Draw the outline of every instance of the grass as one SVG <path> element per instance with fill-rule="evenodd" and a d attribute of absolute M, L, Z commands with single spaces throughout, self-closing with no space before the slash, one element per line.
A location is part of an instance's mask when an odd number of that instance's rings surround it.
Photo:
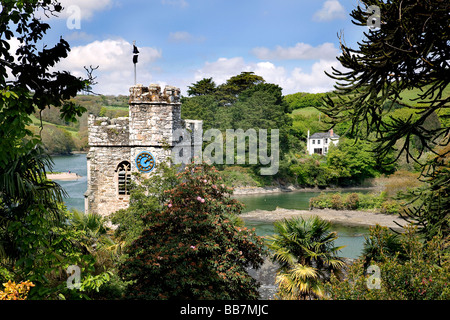
<path fill-rule="evenodd" d="M 313 107 L 307 107 L 305 108 L 297 109 L 292 112 L 292 116 L 298 115 L 302 115 L 303 116 L 308 117 L 316 115 L 318 116 L 321 112 L 315 108 Z"/>

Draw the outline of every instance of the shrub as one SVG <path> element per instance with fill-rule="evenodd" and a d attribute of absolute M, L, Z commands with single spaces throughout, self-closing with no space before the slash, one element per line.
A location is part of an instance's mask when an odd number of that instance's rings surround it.
<path fill-rule="evenodd" d="M 383 202 L 381 206 L 381 210 L 380 212 L 384 214 L 399 214 L 401 209 L 401 205 L 396 201 L 390 200 Z"/>
<path fill-rule="evenodd" d="M 344 201 L 344 205 L 346 209 L 353 210 L 355 210 L 359 208 L 359 197 L 357 193 L 350 193 L 352 194 L 348 194 Z"/>
<path fill-rule="evenodd" d="M 338 193 L 334 194 L 333 193 L 331 200 L 331 208 L 336 210 L 340 210 L 344 208 L 344 205 L 342 201 L 341 195 Z"/>
<path fill-rule="evenodd" d="M 28 281 L 23 282 L 23 281 L 17 284 L 16 283 L 9 280 L 7 283 L 3 283 L 4 287 L 4 291 L 0 291 L 0 300 L 26 300 L 30 289 L 35 286 L 32 282 Z"/>
<path fill-rule="evenodd" d="M 310 198 L 309 203 L 310 210 L 315 208 L 319 209 L 330 208 L 331 206 L 331 200 L 326 194 L 322 192 L 319 196 Z"/>

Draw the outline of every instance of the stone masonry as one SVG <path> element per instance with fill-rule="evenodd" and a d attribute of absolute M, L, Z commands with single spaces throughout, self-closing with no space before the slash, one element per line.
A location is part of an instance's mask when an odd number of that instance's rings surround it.
<path fill-rule="evenodd" d="M 88 119 L 89 142 L 89 151 L 87 156 L 88 188 L 85 194 L 85 212 L 95 213 L 106 216 L 115 211 L 129 207 L 129 194 L 127 188 L 133 172 L 140 172 L 137 166 L 139 155 L 144 152 L 153 156 L 154 169 L 143 174 L 150 175 L 157 171 L 158 164 L 167 160 L 170 156 L 175 143 L 174 130 L 188 128 L 201 128 L 201 121 L 189 120 L 181 120 L 180 89 L 167 85 L 162 93 L 159 85 L 153 84 L 147 87 L 138 84 L 130 88 L 129 105 L 129 117 L 124 117 L 112 119 L 90 115 Z M 142 164 L 150 166 L 150 161 Z"/>

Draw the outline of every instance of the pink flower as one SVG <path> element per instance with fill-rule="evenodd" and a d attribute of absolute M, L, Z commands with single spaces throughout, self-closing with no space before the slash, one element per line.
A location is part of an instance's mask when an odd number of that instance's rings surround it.
<path fill-rule="evenodd" d="M 205 199 L 202 199 L 200 200 L 202 204 L 203 203 L 205 202 Z"/>
<path fill-rule="evenodd" d="M 195 250 L 197 248 L 195 246 L 191 245 L 190 248 Z"/>
<path fill-rule="evenodd" d="M 169 202 L 168 207 L 171 208 L 172 206 L 171 202 L 170 204 Z"/>
<path fill-rule="evenodd" d="M 199 196 L 197 198 L 198 201 L 201 201 L 202 198 Z"/>

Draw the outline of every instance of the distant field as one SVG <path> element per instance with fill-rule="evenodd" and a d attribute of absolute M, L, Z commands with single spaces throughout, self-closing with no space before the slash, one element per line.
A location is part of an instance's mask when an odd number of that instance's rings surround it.
<path fill-rule="evenodd" d="M 307 107 L 305 108 L 297 109 L 292 112 L 293 117 L 294 116 L 297 115 L 301 115 L 309 117 L 310 116 L 317 115 L 321 112 L 320 111 L 313 107 Z"/>

